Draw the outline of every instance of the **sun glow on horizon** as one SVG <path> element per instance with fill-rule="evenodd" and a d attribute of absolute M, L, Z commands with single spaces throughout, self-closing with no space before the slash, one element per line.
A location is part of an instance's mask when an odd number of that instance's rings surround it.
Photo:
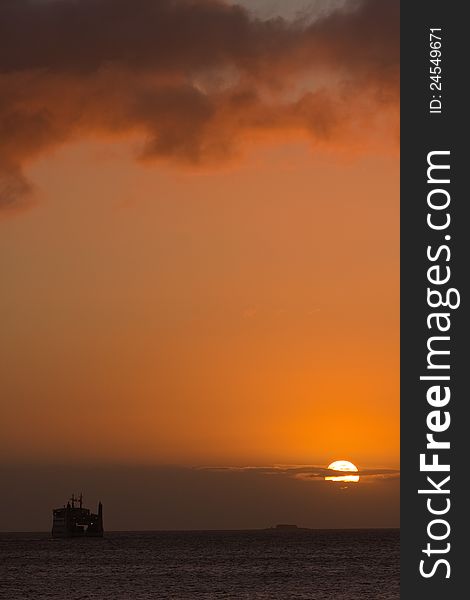
<path fill-rule="evenodd" d="M 354 464 L 349 461 L 343 460 L 338 460 L 329 464 L 327 468 L 333 471 L 348 472 L 358 472 L 358 468 Z M 360 479 L 360 475 L 338 475 L 334 476 L 326 476 L 325 481 L 344 482 L 352 482 L 357 483 Z"/>

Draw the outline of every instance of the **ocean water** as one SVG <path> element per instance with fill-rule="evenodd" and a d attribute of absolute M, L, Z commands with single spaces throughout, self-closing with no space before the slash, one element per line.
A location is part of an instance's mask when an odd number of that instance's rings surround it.
<path fill-rule="evenodd" d="M 210 600 L 214 599 L 235 600 L 399 600 L 399 532 L 394 530 L 311 531 L 294 532 L 247 531 L 243 532 L 178 532 L 108 533 L 104 539 L 52 539 L 46 534 L 0 534 L 0 599 L 5 600 Z"/>

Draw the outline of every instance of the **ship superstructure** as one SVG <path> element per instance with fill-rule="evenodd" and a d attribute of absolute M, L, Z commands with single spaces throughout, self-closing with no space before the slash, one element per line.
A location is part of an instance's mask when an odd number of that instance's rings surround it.
<path fill-rule="evenodd" d="M 88 509 L 83 507 L 83 497 L 81 493 L 77 498 L 73 493 L 70 499 L 62 508 L 53 509 L 53 517 L 52 536 L 64 538 L 75 537 L 103 537 L 103 510 L 102 503 L 99 501 L 97 514 L 93 513 Z"/>

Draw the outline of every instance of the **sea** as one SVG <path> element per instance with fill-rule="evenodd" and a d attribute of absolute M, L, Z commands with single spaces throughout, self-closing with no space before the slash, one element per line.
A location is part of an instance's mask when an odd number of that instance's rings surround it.
<path fill-rule="evenodd" d="M 286 531 L 255 530 L 247 531 L 161 532 L 143 532 L 107 533 L 103 539 L 52 539 L 49 534 L 0 534 L 0 600 L 216 600 L 399 600 L 399 530 L 322 530 Z"/>

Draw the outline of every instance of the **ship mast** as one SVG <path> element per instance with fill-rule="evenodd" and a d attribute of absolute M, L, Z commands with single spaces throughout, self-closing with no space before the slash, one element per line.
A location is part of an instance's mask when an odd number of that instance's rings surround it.
<path fill-rule="evenodd" d="M 74 493 L 73 493 L 70 499 L 70 500 L 72 504 L 72 508 L 75 508 L 75 502 L 79 502 L 79 506 L 81 510 L 83 506 L 83 495 L 81 492 L 77 499 Z"/>

